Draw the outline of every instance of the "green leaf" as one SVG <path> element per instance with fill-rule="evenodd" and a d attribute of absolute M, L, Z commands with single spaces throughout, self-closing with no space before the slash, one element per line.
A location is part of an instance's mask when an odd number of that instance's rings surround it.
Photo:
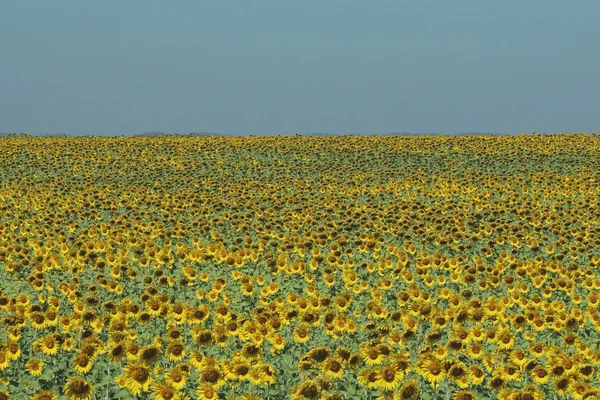
<path fill-rule="evenodd" d="M 127 389 L 124 388 L 120 388 L 114 396 L 115 399 L 126 399 L 133 398 Z"/>
<path fill-rule="evenodd" d="M 105 386 L 111 383 L 112 381 L 111 377 L 105 374 L 102 374 L 98 382 L 100 386 Z"/>
<path fill-rule="evenodd" d="M 55 379 L 54 378 L 54 372 L 52 368 L 46 367 L 43 372 L 39 377 L 39 380 L 47 381 Z"/>

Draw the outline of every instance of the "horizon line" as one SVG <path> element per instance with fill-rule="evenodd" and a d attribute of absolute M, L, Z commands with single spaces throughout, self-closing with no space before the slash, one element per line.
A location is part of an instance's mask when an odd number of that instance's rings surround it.
<path fill-rule="evenodd" d="M 319 137 L 330 136 L 334 136 L 338 137 L 345 136 L 361 136 L 372 137 L 379 136 L 383 137 L 390 136 L 488 136 L 540 135 L 579 134 L 597 135 L 597 132 L 494 132 L 462 132 L 454 133 L 432 132 L 402 132 L 380 133 L 330 133 L 318 132 L 304 133 L 300 132 L 284 133 L 260 134 L 249 133 L 235 134 L 212 132 L 198 132 L 178 133 L 158 132 L 149 132 L 118 134 L 110 133 L 83 134 L 63 133 L 36 133 L 18 132 L 0 133 L 0 137 L 19 136 L 38 137 L 130 137 L 151 136 L 155 137 L 162 136 L 185 136 L 208 137 L 212 136 L 219 137 L 265 137 L 298 136 L 315 136 Z"/>

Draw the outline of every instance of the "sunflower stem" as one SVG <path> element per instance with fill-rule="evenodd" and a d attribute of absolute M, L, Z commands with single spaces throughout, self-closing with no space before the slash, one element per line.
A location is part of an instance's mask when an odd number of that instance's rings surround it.
<path fill-rule="evenodd" d="M 109 394 L 110 376 L 110 365 L 108 362 L 106 365 L 107 380 L 106 387 L 106 400 L 110 399 L 109 398 Z"/>

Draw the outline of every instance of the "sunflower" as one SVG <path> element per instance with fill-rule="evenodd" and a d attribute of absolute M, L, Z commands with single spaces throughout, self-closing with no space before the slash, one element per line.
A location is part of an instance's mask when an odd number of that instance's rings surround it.
<path fill-rule="evenodd" d="M 322 363 L 330 356 L 331 352 L 327 347 L 318 347 L 314 348 L 307 354 L 309 358 L 313 361 L 317 363 Z"/>
<path fill-rule="evenodd" d="M 539 318 L 535 318 L 531 324 L 534 330 L 538 332 L 544 331 L 546 329 L 546 325 L 543 319 Z"/>
<path fill-rule="evenodd" d="M 55 355 L 59 350 L 60 345 L 57 343 L 55 335 L 48 335 L 37 339 L 34 343 L 34 349 L 37 351 L 42 353 L 46 355 Z"/>
<path fill-rule="evenodd" d="M 371 366 L 380 364 L 384 361 L 385 357 L 380 351 L 378 347 L 374 346 L 365 346 L 361 349 L 361 353 L 364 361 L 367 365 Z"/>
<path fill-rule="evenodd" d="M 168 340 L 173 341 L 181 340 L 183 335 L 182 330 L 175 326 L 171 326 L 173 327 L 168 328 L 165 334 Z"/>
<path fill-rule="evenodd" d="M 536 366 L 540 365 L 538 361 L 534 359 L 530 360 L 522 367 L 525 372 L 526 370 L 529 374 Z"/>
<path fill-rule="evenodd" d="M 46 319 L 44 315 L 40 312 L 33 312 L 28 317 L 30 321 L 32 327 L 37 330 L 40 330 L 46 327 Z"/>
<path fill-rule="evenodd" d="M 460 340 L 449 340 L 447 344 L 447 346 L 450 350 L 452 353 L 462 352 L 464 345 Z"/>
<path fill-rule="evenodd" d="M 169 370 L 166 375 L 167 384 L 168 383 L 178 390 L 183 388 L 185 386 L 187 377 L 180 365 L 179 367 L 175 367 Z"/>
<path fill-rule="evenodd" d="M 511 350 L 514 346 L 515 340 L 508 329 L 501 329 L 497 332 L 496 337 L 496 343 L 499 349 L 502 350 Z"/>
<path fill-rule="evenodd" d="M 263 383 L 270 385 L 275 383 L 276 373 L 275 369 L 270 365 L 268 364 L 258 364 L 254 366 L 254 370 L 256 370 L 260 371 L 263 377 Z"/>
<path fill-rule="evenodd" d="M 509 360 L 516 365 L 520 367 L 523 367 L 527 362 L 527 356 L 525 352 L 523 350 L 519 349 L 515 349 L 510 352 L 509 356 Z"/>
<path fill-rule="evenodd" d="M 134 361 L 138 359 L 139 357 L 140 351 L 140 347 L 138 343 L 136 342 L 131 342 L 127 344 L 126 349 L 126 353 L 127 359 Z"/>
<path fill-rule="evenodd" d="M 320 376 L 316 378 L 315 382 L 318 386 L 320 390 L 325 391 L 331 390 L 333 387 L 333 382 L 327 378 L 322 376 Z"/>
<path fill-rule="evenodd" d="M 568 377 L 563 377 L 559 379 L 554 382 L 553 389 L 554 393 L 564 396 L 570 391 L 572 382 L 571 383 L 570 377 L 566 376 Z"/>
<path fill-rule="evenodd" d="M 218 394 L 215 387 L 214 387 L 208 383 L 203 383 L 198 386 L 196 390 L 197 399 L 200 400 L 215 400 L 218 398 Z"/>
<path fill-rule="evenodd" d="M 448 349 L 444 346 L 439 345 L 434 348 L 432 353 L 433 357 L 434 357 L 439 360 L 444 360 L 447 358 L 448 354 Z"/>
<path fill-rule="evenodd" d="M 415 400 L 419 397 L 420 393 L 420 388 L 416 379 L 410 379 L 405 381 L 397 393 L 397 398 L 400 400 Z"/>
<path fill-rule="evenodd" d="M 171 385 L 167 382 L 163 380 L 155 382 L 151 385 L 151 389 L 153 396 L 154 400 L 171 400 L 175 397 L 176 393 L 176 389 Z"/>
<path fill-rule="evenodd" d="M 244 358 L 249 361 L 256 361 L 260 359 L 262 355 L 262 348 L 252 343 L 248 343 L 242 348 L 241 355 Z"/>
<path fill-rule="evenodd" d="M 543 400 L 544 396 L 541 390 L 537 386 L 533 385 L 527 385 L 517 392 L 513 394 L 510 400 L 526 399 L 535 400 Z"/>
<path fill-rule="evenodd" d="M 135 396 L 139 395 L 142 391 L 144 392 L 148 391 L 149 387 L 153 381 L 150 369 L 145 363 L 137 362 L 129 362 L 125 368 L 123 375 L 125 382 L 125 387 Z"/>
<path fill-rule="evenodd" d="M 10 400 L 11 397 L 9 393 L 3 390 L 0 390 L 0 400 Z"/>
<path fill-rule="evenodd" d="M 329 357 L 324 361 L 322 368 L 323 372 L 329 377 L 335 379 L 339 378 L 344 374 L 343 362 L 341 358 L 335 357 Z"/>
<path fill-rule="evenodd" d="M 540 358 L 546 355 L 546 347 L 544 344 L 537 342 L 533 342 L 529 344 L 529 350 L 536 358 Z"/>
<path fill-rule="evenodd" d="M 60 310 L 56 307 L 50 307 L 46 312 L 45 316 L 46 318 L 46 326 L 56 326 L 58 323 L 58 315 Z"/>
<path fill-rule="evenodd" d="M 108 355 L 110 361 L 114 363 L 117 363 L 121 361 L 126 355 L 126 347 L 123 343 L 119 343 L 117 344 L 116 344 L 109 350 Z"/>
<path fill-rule="evenodd" d="M 360 371 L 357 378 L 358 382 L 361 386 L 366 387 L 373 389 L 378 387 L 378 383 L 380 378 L 378 370 L 373 368 L 367 368 Z"/>
<path fill-rule="evenodd" d="M 362 363 L 362 357 L 360 353 L 352 353 L 349 358 L 348 361 L 348 366 L 351 368 L 355 369 L 359 367 Z"/>
<path fill-rule="evenodd" d="M 514 381 L 518 382 L 521 381 L 521 376 L 519 368 L 516 364 L 508 363 L 502 368 L 500 377 L 501 376 L 506 382 L 510 382 Z"/>
<path fill-rule="evenodd" d="M 484 353 L 484 348 L 478 343 L 474 342 L 472 343 L 471 343 L 467 346 L 469 358 L 478 359 L 482 357 Z"/>
<path fill-rule="evenodd" d="M 397 388 L 399 385 L 403 375 L 403 372 L 397 370 L 391 365 L 382 367 L 379 371 L 378 376 L 378 380 L 375 384 L 382 390 L 387 391 L 391 391 Z"/>
<path fill-rule="evenodd" d="M 263 379 L 263 375 L 260 370 L 258 370 L 254 368 L 249 372 L 248 377 L 249 382 L 253 385 L 260 385 L 264 383 Z"/>
<path fill-rule="evenodd" d="M 593 399 L 600 394 L 597 389 L 593 387 L 589 384 L 574 381 L 572 385 L 571 385 L 569 389 L 569 393 L 573 398 L 577 400 L 581 400 L 585 399 L 586 400 Z"/>
<path fill-rule="evenodd" d="M 150 298 L 145 302 L 145 311 L 153 317 L 157 317 L 160 316 L 165 306 L 161 300 L 159 296 L 154 296 Z"/>
<path fill-rule="evenodd" d="M 176 368 L 180 370 L 182 373 L 186 375 L 190 373 L 192 368 L 190 364 L 188 363 L 182 363 L 176 366 Z"/>
<path fill-rule="evenodd" d="M 506 382 L 503 378 L 499 376 L 494 376 L 488 383 L 488 387 L 492 390 L 498 391 L 502 390 L 506 386 Z"/>
<path fill-rule="evenodd" d="M 9 339 L 15 341 L 19 341 L 19 340 L 21 337 L 21 332 L 19 327 L 17 326 L 10 326 L 7 330 Z"/>
<path fill-rule="evenodd" d="M 292 399 L 294 400 L 315 399 L 319 397 L 320 391 L 319 387 L 312 381 L 308 380 L 299 384 L 292 389 Z"/>
<path fill-rule="evenodd" d="M 52 391 L 49 391 L 46 390 L 38 392 L 31 397 L 31 400 L 57 400 L 58 396 Z"/>
<path fill-rule="evenodd" d="M 218 366 L 218 362 L 216 358 L 209 356 L 205 356 L 207 357 L 204 357 L 201 363 L 201 368 L 215 368 Z"/>
<path fill-rule="evenodd" d="M 137 316 L 137 318 L 138 324 L 142 325 L 146 324 L 155 317 L 151 314 L 145 311 L 144 312 L 140 312 Z"/>
<path fill-rule="evenodd" d="M 310 337 L 309 332 L 307 328 L 303 326 L 298 326 L 300 327 L 295 328 L 293 332 L 293 338 L 295 342 L 300 343 L 306 343 L 309 339 Z"/>
<path fill-rule="evenodd" d="M 176 323 L 179 324 L 185 323 L 187 318 L 186 314 L 187 308 L 181 303 L 176 303 L 171 305 L 167 314 L 168 319 L 169 318 Z"/>
<path fill-rule="evenodd" d="M 214 367 L 206 367 L 201 373 L 199 378 L 199 382 L 209 384 L 215 389 L 217 389 L 226 383 L 225 376 L 218 368 Z"/>
<path fill-rule="evenodd" d="M 80 374 L 86 374 L 90 371 L 93 366 L 93 359 L 91 359 L 85 354 L 80 353 L 73 356 L 72 361 L 72 366 L 75 371 Z"/>
<path fill-rule="evenodd" d="M 277 353 L 285 348 L 285 339 L 282 335 L 278 334 L 271 334 L 268 339 L 272 346 L 272 352 Z"/>
<path fill-rule="evenodd" d="M 84 340 L 81 342 L 80 353 L 84 354 L 90 358 L 95 360 L 99 354 L 104 353 L 104 347 L 103 343 L 99 341 L 100 340 L 93 336 L 86 336 Z M 83 336 L 90 334 L 91 331 L 84 331 Z"/>
<path fill-rule="evenodd" d="M 471 392 L 466 390 L 459 390 L 453 395 L 453 400 L 474 400 L 476 399 L 475 395 Z"/>
<path fill-rule="evenodd" d="M 467 329 L 462 326 L 459 325 L 451 331 L 450 335 L 450 339 L 459 341 L 463 343 L 467 343 L 470 342 L 470 333 Z"/>
<path fill-rule="evenodd" d="M 190 354 L 190 361 L 189 361 L 192 366 L 193 367 L 197 369 L 201 368 L 203 360 L 204 360 L 204 356 L 201 352 L 195 351 Z"/>
<path fill-rule="evenodd" d="M 397 330 L 393 330 L 388 334 L 387 338 L 387 342 L 391 345 L 401 345 L 401 344 L 403 340 L 402 332 L 401 332 Z M 427 339 L 430 340 L 429 336 Z"/>
<path fill-rule="evenodd" d="M 578 374 L 577 376 L 584 380 L 590 380 L 593 374 L 594 370 L 593 366 L 589 364 L 582 364 L 578 366 Z"/>
<path fill-rule="evenodd" d="M 390 358 L 391 364 L 395 371 L 403 376 L 408 373 L 411 369 L 411 364 L 410 357 L 409 353 L 400 351 L 396 351 Z"/>
<path fill-rule="evenodd" d="M 467 367 L 461 362 L 455 362 L 450 368 L 447 373 L 448 377 L 452 380 L 462 389 L 466 389 L 469 385 L 467 374 Z"/>
<path fill-rule="evenodd" d="M 94 389 L 92 385 L 84 379 L 77 376 L 72 377 L 68 378 L 63 388 L 63 392 L 66 397 L 70 400 L 91 400 Z"/>
<path fill-rule="evenodd" d="M 8 358 L 8 354 L 6 354 L 6 351 L 2 350 L 0 350 L 0 371 L 4 370 L 9 367 L 8 366 L 10 363 L 10 359 Z"/>
<path fill-rule="evenodd" d="M 553 379 L 557 379 L 561 377 L 565 374 L 566 370 L 563 364 L 557 359 L 553 360 L 549 363 L 550 370 L 550 374 Z"/>
<path fill-rule="evenodd" d="M 152 365 L 157 361 L 161 351 L 159 346 L 155 344 L 151 344 L 140 349 L 139 356 L 139 360 L 147 365 Z"/>
<path fill-rule="evenodd" d="M 167 346 L 166 350 L 167 358 L 171 361 L 180 361 L 184 358 L 186 353 L 185 348 L 183 342 L 179 340 L 175 340 L 170 342 Z"/>
<path fill-rule="evenodd" d="M 232 362 L 228 369 L 228 373 L 227 377 L 232 380 L 240 380 L 240 381 L 249 379 L 249 372 L 251 371 L 251 367 L 249 363 L 243 359 L 237 359 Z"/>
<path fill-rule="evenodd" d="M 484 378 L 485 375 L 483 370 L 478 366 L 474 364 L 469 367 L 468 374 L 469 382 L 473 385 L 479 385 L 483 382 Z"/>
<path fill-rule="evenodd" d="M 195 340 L 197 344 L 201 347 L 205 348 L 210 346 L 214 341 L 214 336 L 211 330 L 204 329 L 200 329 L 192 332 L 195 336 Z"/>
<path fill-rule="evenodd" d="M 45 365 L 43 361 L 35 358 L 32 358 L 27 361 L 26 365 L 28 373 L 33 376 L 40 376 L 42 373 Z"/>
<path fill-rule="evenodd" d="M 531 374 L 533 381 L 539 385 L 542 385 L 546 383 L 550 379 L 550 375 L 546 369 L 540 365 L 538 365 L 531 370 Z"/>
<path fill-rule="evenodd" d="M 435 388 L 441 381 L 445 379 L 446 375 L 443 365 L 441 362 L 434 358 L 427 358 L 418 362 L 416 368 L 417 373 L 430 383 Z"/>

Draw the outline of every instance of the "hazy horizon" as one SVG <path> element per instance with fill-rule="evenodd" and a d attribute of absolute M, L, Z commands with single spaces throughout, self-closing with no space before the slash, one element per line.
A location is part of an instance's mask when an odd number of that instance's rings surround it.
<path fill-rule="evenodd" d="M 61 133 L 72 135 L 127 135 L 153 131 L 176 132 L 213 132 L 226 135 L 331 134 L 384 134 L 404 132 L 452 134 L 486 132 L 506 134 L 523 133 L 598 132 L 600 124 L 596 106 L 600 85 L 600 28 L 595 20 L 600 11 L 600 2 L 531 1 L 481 2 L 473 0 L 443 3 L 428 0 L 407 3 L 391 1 L 371 2 L 346 1 L 285 3 L 269 0 L 254 2 L 182 1 L 168 4 L 153 0 L 88 2 L 57 0 L 53 1 L 5 2 L 0 6 L 0 36 L 0 54 L 3 60 L 0 76 L 0 132 L 25 132 L 37 135 Z"/>

